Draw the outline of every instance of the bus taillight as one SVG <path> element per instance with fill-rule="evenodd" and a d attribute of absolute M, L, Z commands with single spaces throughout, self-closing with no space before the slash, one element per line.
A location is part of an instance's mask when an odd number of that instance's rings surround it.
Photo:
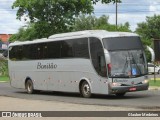
<path fill-rule="evenodd" d="M 107 64 L 108 72 L 109 75 L 111 75 L 111 64 Z"/>

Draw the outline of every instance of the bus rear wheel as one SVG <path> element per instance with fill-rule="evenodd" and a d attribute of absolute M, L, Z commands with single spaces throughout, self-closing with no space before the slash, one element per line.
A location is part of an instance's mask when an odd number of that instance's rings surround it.
<path fill-rule="evenodd" d="M 84 81 L 81 86 L 80 91 L 81 91 L 81 95 L 85 98 L 90 98 L 91 96 L 91 91 L 90 86 L 87 81 Z"/>
<path fill-rule="evenodd" d="M 31 80 L 27 80 L 26 85 L 26 89 L 28 94 L 30 94 L 34 93 L 34 91 L 33 82 Z"/>

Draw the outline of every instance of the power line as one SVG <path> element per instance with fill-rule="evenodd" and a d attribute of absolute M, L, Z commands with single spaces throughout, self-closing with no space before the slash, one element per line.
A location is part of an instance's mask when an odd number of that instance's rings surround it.
<path fill-rule="evenodd" d="M 153 13 L 160 12 L 160 11 L 118 11 L 118 13 Z M 94 11 L 94 13 L 99 13 L 97 14 L 104 13 L 115 13 L 115 11 L 104 11 L 100 12 Z"/>
<path fill-rule="evenodd" d="M 0 9 L 0 11 L 18 11 L 15 9 Z"/>
<path fill-rule="evenodd" d="M 160 3 L 152 4 L 144 4 L 132 3 L 118 3 L 118 5 L 128 5 L 126 6 L 130 5 L 134 5 L 138 6 L 136 5 L 141 6 L 147 6 L 154 5 L 155 6 L 160 5 Z"/>

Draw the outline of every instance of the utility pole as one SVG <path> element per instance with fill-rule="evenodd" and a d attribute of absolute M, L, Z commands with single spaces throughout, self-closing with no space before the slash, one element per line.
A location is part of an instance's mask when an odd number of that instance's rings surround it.
<path fill-rule="evenodd" d="M 118 19 L 118 5 L 117 0 L 116 1 L 116 29 L 117 31 Z"/>
<path fill-rule="evenodd" d="M 155 68 L 155 63 L 158 61 L 160 61 L 160 52 L 159 54 L 160 48 L 160 39 L 153 38 L 155 39 L 153 39 L 154 41 L 153 40 L 154 48 L 155 55 L 154 66 L 154 82 L 156 82 Z"/>

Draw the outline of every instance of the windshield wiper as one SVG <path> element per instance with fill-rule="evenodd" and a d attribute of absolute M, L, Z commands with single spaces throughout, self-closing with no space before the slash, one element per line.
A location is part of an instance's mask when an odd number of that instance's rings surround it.
<path fill-rule="evenodd" d="M 135 66 L 140 74 L 138 75 L 141 75 L 142 74 L 140 69 L 136 62 L 135 58 L 134 58 L 133 54 L 128 51 L 128 56 L 126 56 L 126 59 L 125 64 L 123 68 L 122 73 L 125 74 L 126 77 L 127 76 L 138 76 L 137 72 L 135 70 L 136 74 L 133 74 L 133 69 L 134 71 L 132 64 L 133 62 Z M 125 73 L 125 70 L 128 68 L 131 69 L 131 74 L 129 75 L 127 75 Z M 131 68 L 129 68 L 129 67 L 130 67 Z"/>
<path fill-rule="evenodd" d="M 131 77 L 123 73 L 118 73 L 120 74 L 114 74 L 109 77 L 116 78 L 127 78 Z"/>
<path fill-rule="evenodd" d="M 125 76 L 129 76 L 130 75 L 126 75 L 125 72 L 125 71 L 128 67 L 129 63 L 126 55 L 126 59 L 122 72 Z"/>
<path fill-rule="evenodd" d="M 133 61 L 137 68 L 141 76 L 141 74 L 142 74 L 140 69 L 136 62 L 134 57 L 132 53 L 128 52 L 132 57 L 133 59 Z"/>

